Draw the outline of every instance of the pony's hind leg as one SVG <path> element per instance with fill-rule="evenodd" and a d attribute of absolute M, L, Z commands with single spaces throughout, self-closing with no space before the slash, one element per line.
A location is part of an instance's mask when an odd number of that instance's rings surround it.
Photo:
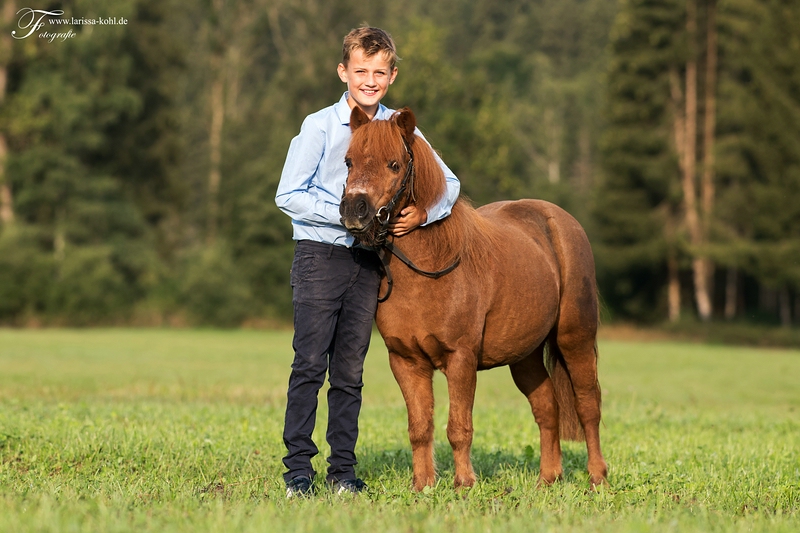
<path fill-rule="evenodd" d="M 408 415 L 408 432 L 412 449 L 413 481 L 414 490 L 421 491 L 427 486 L 433 486 L 435 482 L 435 474 L 433 441 L 434 427 L 433 416 L 434 412 L 433 379 L 433 366 L 427 361 L 420 358 L 405 358 L 390 350 L 389 355 L 390 367 L 405 399 Z"/>
<path fill-rule="evenodd" d="M 543 356 L 544 344 L 542 344 L 528 357 L 509 366 L 514 381 L 519 390 L 527 397 L 540 432 L 540 445 L 541 453 L 539 483 L 547 485 L 551 484 L 562 476 L 561 451 L 559 437 L 559 411 L 554 393 L 553 384 L 546 369 Z"/>
<path fill-rule="evenodd" d="M 579 332 L 569 334 L 558 331 L 556 350 L 565 363 L 574 392 L 575 410 L 584 432 L 587 448 L 590 482 L 593 487 L 607 483 L 607 465 L 602 454 L 600 444 L 599 427 L 601 416 L 601 392 L 599 388 L 597 369 L 597 354 L 594 336 L 589 337 Z"/>

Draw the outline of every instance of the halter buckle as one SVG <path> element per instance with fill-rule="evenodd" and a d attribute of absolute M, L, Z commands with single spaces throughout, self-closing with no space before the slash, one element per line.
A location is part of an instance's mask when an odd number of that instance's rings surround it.
<path fill-rule="evenodd" d="M 390 210 L 388 205 L 384 205 L 377 210 L 375 217 L 379 224 L 383 226 L 387 224 L 391 215 Z M 381 215 L 385 215 L 385 220 L 381 221 Z"/>

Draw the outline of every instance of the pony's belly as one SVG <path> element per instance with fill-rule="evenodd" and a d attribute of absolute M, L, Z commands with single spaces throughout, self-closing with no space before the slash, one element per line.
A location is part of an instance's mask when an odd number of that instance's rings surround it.
<path fill-rule="evenodd" d="M 546 337 L 540 338 L 542 339 L 525 345 L 516 350 L 498 349 L 485 351 L 478 356 L 478 370 L 484 370 L 494 368 L 500 366 L 510 365 L 520 361 L 526 358 L 544 341 Z"/>
<path fill-rule="evenodd" d="M 554 279 L 548 283 L 538 283 L 536 291 L 524 290 L 510 286 L 500 291 L 491 308 L 486 315 L 483 330 L 482 352 L 478 359 L 481 367 L 488 368 L 515 363 L 529 356 L 545 341 L 557 321 L 559 305 L 558 284 Z M 547 277 L 539 274 L 540 278 Z"/>
<path fill-rule="evenodd" d="M 448 354 L 458 351 L 471 353 L 479 370 L 512 364 L 527 357 L 544 341 L 556 322 L 559 304 L 559 286 L 554 267 L 548 261 L 530 262 L 521 256 L 502 257 L 511 267 L 490 280 L 473 280 L 452 278 L 452 291 L 435 300 L 431 298 L 434 283 L 418 277 L 412 279 L 414 285 L 396 283 L 394 299 L 380 304 L 376 318 L 378 328 L 390 351 L 406 357 L 422 357 L 431 361 L 436 368 L 446 368 Z M 479 282 L 488 283 L 489 290 L 478 291 Z"/>
<path fill-rule="evenodd" d="M 487 320 L 482 352 L 478 355 L 478 369 L 482 370 L 515 363 L 529 356 L 547 337 L 554 324 L 554 319 L 539 323 L 536 327 L 532 321 L 526 325 L 521 324 L 517 327 L 508 327 L 508 323 L 500 327 L 495 327 Z"/>
<path fill-rule="evenodd" d="M 435 368 L 442 370 L 447 366 L 447 356 L 456 351 L 465 351 L 474 354 L 478 371 L 515 363 L 530 355 L 546 338 L 555 323 L 557 312 L 557 295 L 541 291 L 539 299 L 541 306 L 524 305 L 514 309 L 504 307 L 502 312 L 488 310 L 473 302 L 471 306 L 464 306 L 454 315 L 445 313 L 439 314 L 428 308 L 424 320 L 410 320 L 411 310 L 398 305 L 395 309 L 383 303 L 377 313 L 377 325 L 389 351 L 407 358 L 423 357 L 431 362 Z"/>

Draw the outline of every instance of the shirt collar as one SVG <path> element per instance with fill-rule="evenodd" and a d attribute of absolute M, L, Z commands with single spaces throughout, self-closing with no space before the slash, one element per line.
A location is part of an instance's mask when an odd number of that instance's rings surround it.
<path fill-rule="evenodd" d="M 349 94 L 346 90 L 339 101 L 334 105 L 337 116 L 340 120 L 342 125 L 349 125 L 350 121 L 351 109 L 347 101 Z M 381 120 L 391 118 L 392 111 L 380 103 L 375 117 Z"/>

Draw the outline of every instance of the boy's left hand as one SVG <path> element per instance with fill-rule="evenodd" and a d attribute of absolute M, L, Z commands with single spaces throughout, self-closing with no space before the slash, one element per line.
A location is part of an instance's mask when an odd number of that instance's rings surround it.
<path fill-rule="evenodd" d="M 389 231 L 395 236 L 402 236 L 412 231 L 427 221 L 427 212 L 423 209 L 419 209 L 413 205 L 409 205 L 402 210 L 390 223 L 388 227 Z"/>

